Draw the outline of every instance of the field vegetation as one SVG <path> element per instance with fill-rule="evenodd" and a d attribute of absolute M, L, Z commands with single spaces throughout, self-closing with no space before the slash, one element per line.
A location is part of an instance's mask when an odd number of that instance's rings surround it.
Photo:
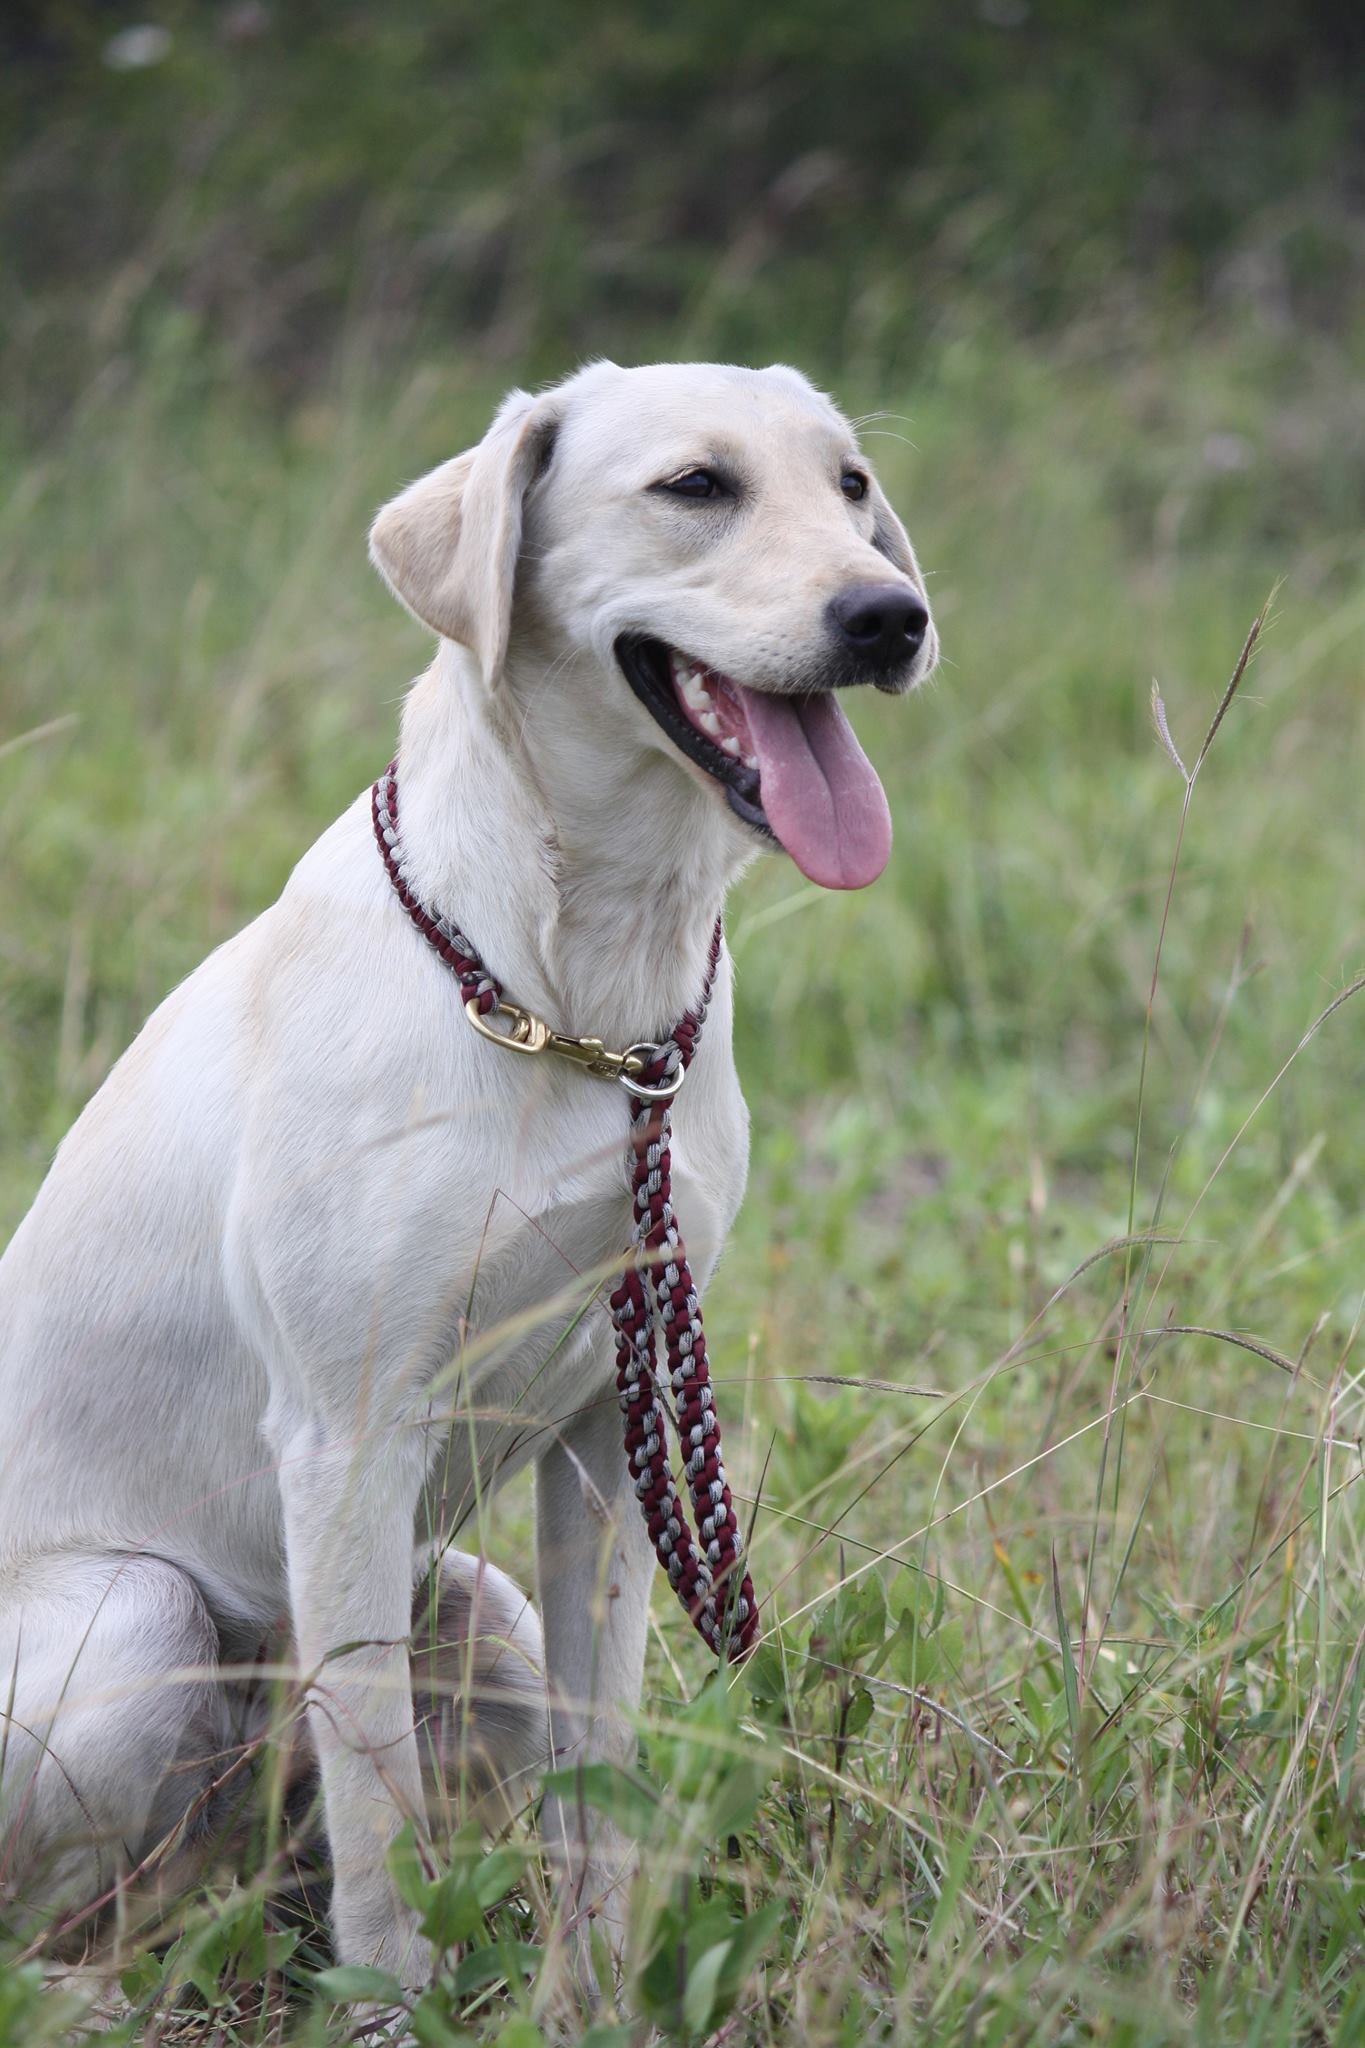
<path fill-rule="evenodd" d="M 732 903 L 740 1065 L 755 1124 L 751 1191 L 707 1312 L 732 1478 L 748 1500 L 768 1634 L 749 1666 L 720 1683 L 669 1602 L 657 1598 L 637 1770 L 591 1786 L 645 1847 L 627 1984 L 577 2019 L 553 1950 L 532 1811 L 487 1858 L 461 1835 L 436 1881 L 408 1871 L 449 1957 L 407 2022 L 418 2043 L 641 2040 L 644 2020 L 685 2043 L 1180 2046 L 1365 2042 L 1365 1494 L 1365 1039 L 1365 562 L 1360 310 L 1350 278 L 1354 26 L 1321 6 L 1288 34 L 1275 10 L 1130 8 L 1108 51 L 1086 37 L 1087 9 L 993 1 L 971 18 L 871 8 L 862 62 L 815 1 L 731 28 L 728 9 L 499 12 L 426 33 L 415 10 L 166 12 L 171 42 L 153 64 L 119 70 L 109 10 L 19 9 L 9 84 L 7 414 L 0 428 L 0 1240 L 18 1221 L 61 1134 L 158 998 L 275 894 L 301 850 L 388 758 L 402 689 L 427 649 L 364 565 L 367 517 L 396 484 L 479 437 L 500 391 L 593 353 L 798 359 L 846 406 L 927 564 L 947 662 L 917 699 L 854 707 L 896 814 L 893 870 L 869 893 L 835 899 L 767 860 Z M 121 1942 L 117 1989 L 47 1985 L 43 1951 L 0 1941 L 0 2048 L 77 2039 L 102 2011 L 125 2041 L 339 2044 L 356 2030 L 326 1941 L 322 1879 L 303 1871 L 262 1758 L 260 1815 L 243 1868 L 214 1872 L 160 1937 Z M 488 1508 L 482 1537 L 499 1564 L 529 1577 L 529 1503 L 516 1488 Z"/>

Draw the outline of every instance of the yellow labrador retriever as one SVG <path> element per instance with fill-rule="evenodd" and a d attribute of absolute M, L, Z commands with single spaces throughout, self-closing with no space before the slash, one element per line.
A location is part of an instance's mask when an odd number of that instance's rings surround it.
<path fill-rule="evenodd" d="M 905 692 L 931 670 L 937 646 L 914 553 L 840 413 L 793 369 L 597 363 L 541 395 L 511 394 L 482 442 L 405 490 L 375 520 L 371 555 L 400 601 L 439 638 L 435 660 L 407 697 L 396 762 L 404 904 L 362 796 L 303 857 L 278 902 L 204 963 L 159 1009 L 77 1122 L 0 1267 L 0 1909 L 10 1921 L 88 1907 L 165 1841 L 186 1857 L 216 1822 L 216 1784 L 251 1712 L 250 1664 L 284 1626 L 307 1692 L 333 1868 L 338 1953 L 419 1981 L 431 1961 L 384 1860 L 455 1728 L 442 1694 L 472 1697 L 486 1780 L 514 1785 L 544 1761 L 621 1756 L 640 1685 L 654 1561 L 621 1445 L 611 1318 L 583 1298 L 631 1240 L 626 1103 L 579 1063 L 508 1057 L 466 1024 L 466 998 L 413 921 L 469 938 L 515 1011 L 614 1047 L 656 1046 L 699 999 L 724 892 L 757 852 L 778 846 L 817 884 L 856 889 L 876 879 L 891 847 L 887 801 L 840 708 L 844 685 Z M 731 1056 L 731 973 L 720 951 L 706 1031 L 673 1113 L 672 1186 L 696 1287 L 713 1271 L 745 1184 L 748 1123 Z M 540 1616 L 493 1565 L 448 1548 L 481 1493 L 535 1460 Z M 623 1849 L 568 1802 L 548 1801 L 542 1825 L 578 1909 L 618 1920 Z M 434 1570 L 440 1591 L 439 1651 L 412 1656 L 415 1589 Z"/>

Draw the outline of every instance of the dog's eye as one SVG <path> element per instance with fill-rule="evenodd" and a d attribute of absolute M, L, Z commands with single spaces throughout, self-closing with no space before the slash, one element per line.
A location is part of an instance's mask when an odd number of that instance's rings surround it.
<path fill-rule="evenodd" d="M 712 499 L 727 495 L 724 485 L 714 472 L 703 467 L 695 467 L 660 482 L 655 488 L 680 496 L 699 500 Z"/>
<path fill-rule="evenodd" d="M 846 498 L 854 502 L 862 501 L 866 496 L 868 489 L 868 478 L 861 473 L 851 470 L 845 470 L 840 479 L 841 489 Z"/>

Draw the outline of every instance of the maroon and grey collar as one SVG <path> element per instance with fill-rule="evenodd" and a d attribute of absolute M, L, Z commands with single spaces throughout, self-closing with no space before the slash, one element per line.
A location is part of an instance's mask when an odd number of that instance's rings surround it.
<path fill-rule="evenodd" d="M 629 1142 L 633 1201 L 632 1259 L 609 1301 L 617 1332 L 617 1387 L 625 1423 L 625 1449 L 636 1492 L 660 1564 L 698 1631 L 716 1655 L 738 1661 L 752 1649 L 758 1630 L 758 1609 L 722 1459 L 700 1304 L 671 1202 L 671 1104 L 696 1052 L 722 949 L 721 920 L 714 926 L 700 999 L 662 1042 L 639 1042 L 620 1053 L 610 1052 L 597 1039 L 569 1037 L 507 999 L 469 938 L 445 917 L 422 903 L 407 880 L 398 819 L 397 765 L 394 761 L 372 787 L 372 817 L 376 841 L 393 889 L 411 921 L 459 981 L 469 1022 L 487 1039 L 524 1054 L 551 1052 L 626 1088 L 632 1102 Z M 685 1474 L 696 1521 L 695 1536 L 684 1513 L 668 1452 L 658 1374 L 656 1322 L 661 1323 Z"/>

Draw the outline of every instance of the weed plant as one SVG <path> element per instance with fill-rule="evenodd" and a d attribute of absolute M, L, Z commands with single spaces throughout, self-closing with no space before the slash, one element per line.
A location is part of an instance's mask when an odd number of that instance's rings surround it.
<path fill-rule="evenodd" d="M 738 974 L 738 1057 L 754 1117 L 753 1180 L 707 1319 L 767 1635 L 757 1656 L 727 1679 L 661 1596 L 656 1602 L 637 1769 L 583 1773 L 579 1793 L 641 1844 L 627 1984 L 578 2011 L 554 1939 L 532 1810 L 490 1849 L 458 1830 L 437 1862 L 403 1844 L 400 1879 L 446 1953 L 441 1976 L 402 2023 L 420 2044 L 664 2039 L 738 2045 L 1106 2043 L 1118 2048 L 1364 2041 L 1360 552 L 1342 464 L 1348 384 L 1253 337 L 1143 358 L 1079 335 L 1046 352 L 950 338 L 864 436 L 932 571 L 949 662 L 916 700 L 854 707 L 897 818 L 892 873 L 874 891 L 836 900 L 766 861 L 729 916 Z M 493 386 L 441 366 L 394 390 L 360 351 L 286 418 L 179 380 L 173 364 L 90 398 L 69 433 L 21 456 L 0 514 L 0 1232 L 17 1223 L 55 1142 L 150 1006 L 274 892 L 313 835 L 388 758 L 402 680 L 426 658 L 363 564 L 369 510 L 404 479 L 483 430 Z M 272 1752 L 253 1758 L 246 1850 L 212 1872 L 155 1939 L 115 1925 L 114 1981 L 49 1983 L 43 1944 L 10 1944 L 0 1973 L 0 2048 L 79 2039 L 324 2046 L 357 2037 L 350 2001 L 395 1989 L 337 1968 L 312 1870 Z M 527 1497 L 486 1503 L 476 1541 L 529 1578 Z M 889 395 L 859 386 L 839 394 L 855 413 Z"/>

